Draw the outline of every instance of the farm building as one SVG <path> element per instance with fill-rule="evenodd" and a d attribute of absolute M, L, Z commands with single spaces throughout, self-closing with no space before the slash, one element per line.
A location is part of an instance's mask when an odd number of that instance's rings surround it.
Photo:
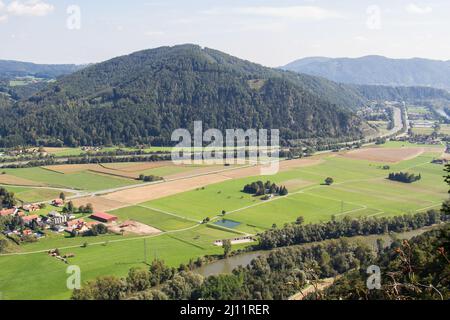
<path fill-rule="evenodd" d="M 11 208 L 13 209 L 4 209 L 0 210 L 0 216 L 8 216 L 16 214 L 18 210 L 15 208 Z"/>
<path fill-rule="evenodd" d="M 37 205 L 33 204 L 28 204 L 30 205 L 24 205 L 23 204 L 22 209 L 28 212 L 34 212 L 39 210 L 41 208 Z"/>
<path fill-rule="evenodd" d="M 39 216 L 37 215 L 28 215 L 30 216 L 26 216 L 22 218 L 23 220 L 25 225 L 30 225 L 33 220 L 37 220 L 37 221 L 39 220 Z"/>
<path fill-rule="evenodd" d="M 58 207 L 60 207 L 64 205 L 64 200 L 62 199 L 55 199 L 52 201 L 52 205 Z"/>
<path fill-rule="evenodd" d="M 99 212 L 100 213 L 96 213 L 90 216 L 90 218 L 104 223 L 110 223 L 118 220 L 118 218 L 116 216 L 105 213 Z"/>

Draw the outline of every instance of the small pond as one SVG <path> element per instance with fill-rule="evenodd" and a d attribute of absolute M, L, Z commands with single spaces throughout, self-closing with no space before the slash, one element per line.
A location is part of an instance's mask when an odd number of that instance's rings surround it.
<path fill-rule="evenodd" d="M 237 227 L 242 224 L 240 223 L 235 221 L 224 219 L 221 220 L 214 223 L 214 224 L 221 227 L 224 227 L 232 229 Z"/>

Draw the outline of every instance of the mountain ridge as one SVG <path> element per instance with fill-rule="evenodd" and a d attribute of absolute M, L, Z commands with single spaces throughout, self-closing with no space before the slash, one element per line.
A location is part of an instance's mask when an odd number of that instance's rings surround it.
<path fill-rule="evenodd" d="M 347 84 L 374 85 L 401 86 L 421 86 L 434 87 L 450 90 L 450 61 L 426 59 L 422 58 L 398 59 L 393 59 L 377 55 L 370 55 L 357 58 L 339 58 L 313 57 L 296 60 L 280 68 L 286 70 L 324 77 L 330 80 Z"/>
<path fill-rule="evenodd" d="M 169 144 L 172 131 L 178 128 L 190 128 L 195 120 L 202 120 L 206 128 L 216 128 L 223 130 L 230 128 L 253 128 L 280 129 L 283 140 L 317 137 L 338 139 L 363 137 L 364 122 L 351 111 L 366 100 L 358 93 L 327 80 L 269 68 L 240 59 L 216 50 L 188 44 L 140 51 L 93 65 L 61 78 L 33 96 L 3 110 L 7 116 L 0 120 L 0 145 L 41 144 L 58 141 L 71 146 L 81 145 L 136 144 L 142 143 Z M 345 93 L 345 89 L 354 94 L 349 98 Z M 30 129 L 25 132 L 20 129 L 21 125 Z"/>

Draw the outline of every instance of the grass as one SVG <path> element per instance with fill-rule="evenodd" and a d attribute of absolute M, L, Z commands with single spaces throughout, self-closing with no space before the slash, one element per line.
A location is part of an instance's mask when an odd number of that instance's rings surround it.
<path fill-rule="evenodd" d="M 38 167 L 33 168 L 13 169 L 3 169 L 6 173 L 14 176 L 34 181 L 43 183 L 49 186 L 67 188 L 71 188 L 81 190 L 94 191 L 115 188 L 136 184 L 138 182 L 131 180 L 106 176 L 85 171 L 71 174 L 64 174 Z"/>
<path fill-rule="evenodd" d="M 228 181 L 168 197 L 113 211 L 121 221 L 131 219 L 153 226 L 167 233 L 158 236 L 146 237 L 147 261 L 157 258 L 164 259 L 171 267 L 208 254 L 221 254 L 223 249 L 213 245 L 213 241 L 236 237 L 238 231 L 255 234 L 272 227 L 273 223 L 280 227 L 295 220 L 302 215 L 307 223 L 329 220 L 334 214 L 338 219 L 347 216 L 388 216 L 415 212 L 440 205 L 443 200 L 448 198 L 447 187 L 443 180 L 443 166 L 430 163 L 438 154 L 426 153 L 414 159 L 390 165 L 390 170 L 382 170 L 383 164 L 344 158 L 336 155 L 325 157 L 324 162 L 318 165 L 293 169 L 267 177 L 252 177 Z M 68 264 L 80 266 L 83 282 L 105 275 L 125 276 L 131 267 L 144 267 L 144 237 L 109 235 L 85 238 L 72 238 L 50 232 L 47 237 L 38 242 L 17 247 L 17 251 L 29 255 L 9 256 L 0 256 L 0 290 L 4 299 L 68 299 L 71 293 L 66 287 L 66 265 L 44 253 L 32 253 L 51 248 L 62 248 L 62 253 L 74 253 L 75 257 Z M 108 178 L 101 175 L 58 174 L 44 169 L 36 170 L 21 169 L 16 171 L 28 180 L 40 179 L 49 183 L 63 183 L 69 186 L 92 188 L 104 186 L 108 188 L 119 179 L 98 182 L 91 180 Z M 270 180 L 280 185 L 290 184 L 288 197 L 278 197 L 265 202 L 258 198 L 241 192 L 244 185 L 257 180 Z M 233 232 L 207 225 L 196 225 L 195 221 L 220 215 L 223 209 L 228 213 L 224 218 L 242 223 Z M 406 171 L 422 175 L 422 180 L 413 184 L 403 184 L 386 180 L 388 172 Z M 334 177 L 335 183 L 331 186 L 321 185 L 327 176 Z M 12 188 L 17 194 L 29 192 L 29 188 Z M 415 147 L 407 143 L 389 143 L 393 147 L 406 146 Z M 85 242 L 89 243 L 85 249 L 80 246 Z"/>
<path fill-rule="evenodd" d="M 195 222 L 178 218 L 159 212 L 153 210 L 148 208 L 135 206 L 120 209 L 110 212 L 112 214 L 118 216 L 121 221 L 130 220 L 134 220 L 154 227 L 160 230 L 165 231 L 169 231 L 183 229 L 194 226 Z"/>
<path fill-rule="evenodd" d="M 28 203 L 40 202 L 53 199 L 58 198 L 61 192 L 61 191 L 57 190 L 41 188 L 13 187 L 15 186 L 1 186 L 5 188 L 10 192 L 13 192 L 18 200 Z M 66 196 L 69 197 L 73 194 L 66 192 Z"/>
<path fill-rule="evenodd" d="M 72 293 L 66 288 L 66 281 L 69 276 L 66 272 L 68 265 L 49 256 L 45 252 L 23 256 L 0 256 L 0 290 L 4 299 L 68 299 Z M 108 275 L 125 276 L 131 267 L 147 267 L 144 263 L 144 240 L 140 238 L 121 242 L 110 242 L 105 245 L 90 245 L 85 248 L 80 247 L 62 250 L 63 253 L 75 253 L 75 258 L 70 259 L 70 265 L 80 266 L 82 281 L 85 282 L 96 277 Z M 232 237 L 234 235 L 204 227 L 198 229 L 199 237 L 193 232 L 180 233 L 172 236 L 168 235 L 147 239 L 147 257 L 150 262 L 155 258 L 162 259 L 169 265 L 174 267 L 206 254 L 220 254 L 224 249 L 212 245 L 212 241 L 228 236 Z"/>
<path fill-rule="evenodd" d="M 329 157 L 320 165 L 295 169 L 269 177 L 255 177 L 229 181 L 165 198 L 147 202 L 145 206 L 170 212 L 187 218 L 198 219 L 217 216 L 224 210 L 229 214 L 224 218 L 243 223 L 236 230 L 254 233 L 269 228 L 274 224 L 278 226 L 295 221 L 296 217 L 303 216 L 307 222 L 316 222 L 329 220 L 332 216 L 343 217 L 347 215 L 354 216 L 388 216 L 414 212 L 438 206 L 448 197 L 446 185 L 443 181 L 443 166 L 430 163 L 437 154 L 427 153 L 414 159 L 391 165 L 389 170 L 381 170 L 383 163 L 372 163 L 368 161 L 347 159 L 340 157 Z M 244 185 L 252 181 L 269 179 L 281 185 L 285 182 L 295 180 L 310 182 L 290 189 L 290 195 L 283 198 L 278 197 L 266 202 L 241 192 Z M 386 180 L 388 173 L 394 171 L 406 171 L 422 175 L 423 179 L 413 184 L 396 183 Z M 327 176 L 334 177 L 335 183 L 331 186 L 321 185 Z"/>

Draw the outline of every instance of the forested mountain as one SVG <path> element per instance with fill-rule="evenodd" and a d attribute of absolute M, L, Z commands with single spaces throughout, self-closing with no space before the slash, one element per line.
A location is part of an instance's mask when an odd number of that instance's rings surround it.
<path fill-rule="evenodd" d="M 366 124 L 349 110 L 367 102 L 355 90 L 323 79 L 268 68 L 233 57 L 218 51 L 193 45 L 171 46 L 138 52 L 88 67 L 58 80 L 28 99 L 20 101 L 12 107 L 3 108 L 0 123 L 0 147 L 24 144 L 49 144 L 59 139 L 67 145 L 99 145 L 125 143 L 131 145 L 139 143 L 169 144 L 172 131 L 178 128 L 191 128 L 194 120 L 203 120 L 205 129 L 212 127 L 221 129 L 236 128 L 280 128 L 282 139 L 294 139 L 315 137 L 338 138 L 355 138 L 363 136 Z"/>
<path fill-rule="evenodd" d="M 371 85 L 402 86 L 423 86 L 450 89 L 450 61 L 442 61 L 422 59 L 417 58 L 411 59 L 391 59 L 380 56 L 368 56 L 359 58 L 338 58 L 336 59 L 319 57 L 302 59 L 295 61 L 283 67 L 281 69 L 304 73 L 311 75 L 324 77 L 333 81 L 344 83 Z"/>
<path fill-rule="evenodd" d="M 367 99 L 381 101 L 385 100 L 390 101 L 413 101 L 434 100 L 438 100 L 442 99 L 446 100 L 450 100 L 450 93 L 446 90 L 427 87 L 394 87 L 386 86 L 364 85 L 351 85 L 354 89 Z"/>
<path fill-rule="evenodd" d="M 38 78 L 42 78 L 51 79 L 59 77 L 65 75 L 70 74 L 83 68 L 85 66 L 77 65 L 53 65 L 37 64 L 26 62 L 15 61 L 7 60 L 0 60 L 0 79 L 8 79 L 17 77 L 21 77 L 32 76 Z"/>

